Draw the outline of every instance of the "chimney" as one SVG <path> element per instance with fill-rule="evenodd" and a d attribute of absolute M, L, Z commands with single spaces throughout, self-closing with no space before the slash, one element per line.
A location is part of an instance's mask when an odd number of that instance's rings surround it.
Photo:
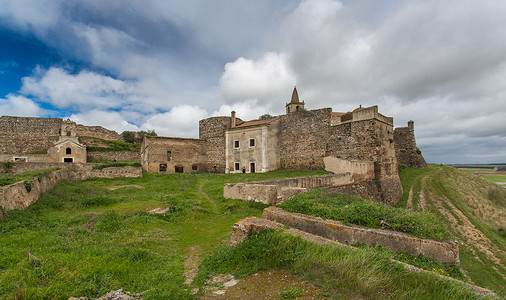
<path fill-rule="evenodd" d="M 408 120 L 408 128 L 410 128 L 410 129 L 414 130 L 414 121 L 410 120 L 409 122 Z"/>
<path fill-rule="evenodd" d="M 236 113 L 237 112 L 233 111 L 231 113 L 231 126 L 232 128 L 236 126 Z"/>

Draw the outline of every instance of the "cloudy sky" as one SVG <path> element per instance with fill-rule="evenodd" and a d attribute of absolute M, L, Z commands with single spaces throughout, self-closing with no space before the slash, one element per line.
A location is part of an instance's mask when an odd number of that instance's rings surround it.
<path fill-rule="evenodd" d="M 198 137 L 198 119 L 228 114 L 234 109 L 243 120 L 254 119 L 265 113 L 282 114 L 295 84 L 308 109 L 331 107 L 336 111 L 349 111 L 359 106 L 379 105 L 381 114 L 394 117 L 396 126 L 406 126 L 407 120 L 414 120 L 418 144 L 428 162 L 465 163 L 506 162 L 506 1 L 449 0 L 445 1 L 308 0 L 304 1 L 282 0 L 142 0 L 97 0 L 75 1 L 53 0 L 0 0 L 0 115 L 64 117 L 85 125 L 100 125 L 117 131 L 154 129 L 161 136 Z"/>

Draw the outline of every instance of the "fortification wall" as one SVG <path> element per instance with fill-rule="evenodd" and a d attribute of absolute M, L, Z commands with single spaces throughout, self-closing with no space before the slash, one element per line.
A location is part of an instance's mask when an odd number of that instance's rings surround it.
<path fill-rule="evenodd" d="M 231 117 L 214 117 L 199 121 L 199 139 L 203 140 L 205 141 L 204 148 L 204 152 L 206 153 L 205 162 L 207 170 L 214 170 L 215 166 L 217 172 L 224 173 L 226 168 L 225 153 L 225 147 L 226 143 L 225 136 L 225 131 L 230 128 Z"/>
<path fill-rule="evenodd" d="M 78 124 L 76 128 L 76 132 L 78 136 L 83 136 L 92 137 L 109 140 L 119 141 L 123 141 L 122 137 L 116 132 L 105 128 L 100 126 L 87 126 L 79 124 Z"/>
<path fill-rule="evenodd" d="M 0 153 L 5 154 L 13 154 L 30 153 L 44 151 L 53 146 L 59 139 L 62 119 L 56 118 L 39 118 L 2 116 L 0 119 Z"/>
<path fill-rule="evenodd" d="M 98 160 L 123 161 L 140 161 L 140 152 L 134 151 L 110 151 L 102 152 L 94 151 L 92 152 L 87 152 L 87 162 L 91 163 Z"/>
<path fill-rule="evenodd" d="M 427 167 L 425 160 L 422 155 L 416 144 L 414 132 L 414 124 L 413 120 L 408 122 L 408 127 L 403 127 L 395 128 L 394 133 L 394 140 L 396 155 L 399 165 L 410 167 L 421 168 Z"/>
<path fill-rule="evenodd" d="M 239 199 L 247 201 L 251 201 L 260 202 L 273 205 L 281 202 L 296 194 L 310 189 L 322 187 L 333 187 L 351 184 L 355 181 L 350 173 L 343 173 L 341 174 L 336 174 L 317 176 L 280 179 L 274 180 L 229 184 L 225 184 L 224 189 L 224 198 L 229 199 Z"/>
<path fill-rule="evenodd" d="M 273 221 L 313 234 L 329 239 L 348 244 L 363 243 L 369 246 L 373 245 L 382 246 L 394 252 L 406 252 L 414 256 L 423 255 L 444 263 L 459 263 L 459 251 L 457 245 L 419 238 L 406 234 L 392 231 L 354 226 L 347 226 L 340 222 L 332 220 L 325 220 L 321 218 L 297 213 L 290 213 L 276 207 L 269 207 L 263 210 L 262 218 Z"/>
<path fill-rule="evenodd" d="M 142 177 L 142 169 L 138 167 L 133 167 L 129 166 L 123 167 L 115 167 L 105 168 L 101 170 L 93 170 L 92 165 L 86 164 L 72 164 L 72 165 L 45 175 L 32 178 L 9 185 L 0 187 L 0 207 L 5 212 L 15 209 L 23 209 L 39 199 L 43 194 L 51 190 L 59 182 L 63 180 L 83 180 L 94 177 L 105 178 L 128 177 Z M 1 210 L 0 215 L 1 218 Z"/>
<path fill-rule="evenodd" d="M 279 139 L 280 159 L 280 164 L 282 169 L 320 169 L 324 168 L 323 158 L 325 156 L 325 144 L 330 134 L 330 129 L 332 109 L 328 108 L 323 109 L 307 111 L 300 111 L 281 116 L 280 121 L 280 135 Z"/>
<path fill-rule="evenodd" d="M 343 123 L 330 128 L 330 137 L 326 146 L 326 155 L 353 161 L 370 161 L 374 162 L 374 167 L 375 181 L 378 186 L 378 190 L 381 195 L 382 202 L 392 205 L 396 203 L 402 194 L 402 188 L 398 174 L 393 137 L 393 126 L 389 123 L 374 118 L 372 119 Z"/>

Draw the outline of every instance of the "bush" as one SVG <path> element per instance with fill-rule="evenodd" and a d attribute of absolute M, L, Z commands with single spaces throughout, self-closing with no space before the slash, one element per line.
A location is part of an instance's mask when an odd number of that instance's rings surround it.
<path fill-rule="evenodd" d="M 335 193 L 322 189 L 315 189 L 304 193 L 299 194 L 283 202 L 279 206 L 285 210 L 291 212 L 306 214 L 316 216 L 327 219 L 337 220 L 347 224 L 353 224 L 376 228 L 396 230 L 415 235 L 421 238 L 429 238 L 437 240 L 444 240 L 450 238 L 450 233 L 433 214 L 426 212 L 422 213 L 400 208 L 396 208 L 373 202 L 363 199 L 357 196 Z"/>
<path fill-rule="evenodd" d="M 12 169 L 13 165 L 13 162 L 11 161 L 4 161 L 6 162 L 2 162 L 2 167 L 5 173 L 10 173 Z"/>

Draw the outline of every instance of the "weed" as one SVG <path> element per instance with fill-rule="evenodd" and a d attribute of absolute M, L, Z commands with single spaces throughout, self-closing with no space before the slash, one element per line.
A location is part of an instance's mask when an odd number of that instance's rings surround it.
<path fill-rule="evenodd" d="M 13 163 L 12 161 L 4 161 L 6 162 L 2 162 L 1 165 L 5 173 L 10 173 L 12 171 Z"/>
<path fill-rule="evenodd" d="M 33 186 L 33 182 L 31 181 L 29 181 L 27 180 L 23 182 L 24 185 L 27 192 L 31 192 Z"/>
<path fill-rule="evenodd" d="M 286 288 L 286 289 L 279 293 L 278 298 L 285 300 L 291 299 L 295 299 L 296 298 L 304 295 L 304 294 L 299 288 L 291 286 L 290 286 Z"/>

